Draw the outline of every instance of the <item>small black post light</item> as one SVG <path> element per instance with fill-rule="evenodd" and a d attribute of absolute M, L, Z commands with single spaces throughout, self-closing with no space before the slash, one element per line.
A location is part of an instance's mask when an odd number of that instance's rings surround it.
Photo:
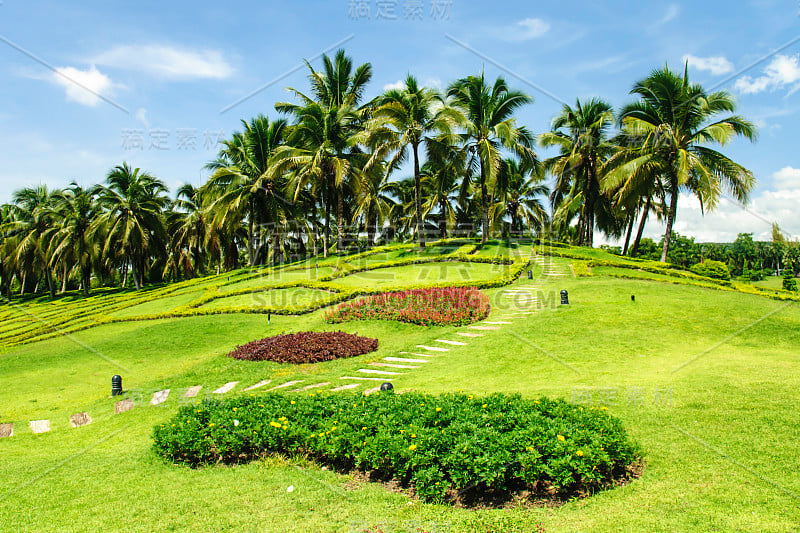
<path fill-rule="evenodd" d="M 561 303 L 563 305 L 569 305 L 568 295 L 568 291 L 566 290 L 562 290 L 560 291 Z"/>
<path fill-rule="evenodd" d="M 122 379 L 120 375 L 114 375 L 111 380 L 112 382 L 111 395 L 114 396 L 120 395 L 123 393 L 122 384 Z"/>
<path fill-rule="evenodd" d="M 631 301 L 635 303 L 635 295 L 631 295 Z"/>
<path fill-rule="evenodd" d="M 271 314 L 270 312 L 266 313 L 268 314 L 268 326 L 271 322 Z"/>
<path fill-rule="evenodd" d="M 532 280 L 533 276 L 533 274 L 532 270 L 528 270 L 527 273 L 528 279 L 531 280 Z"/>
<path fill-rule="evenodd" d="M 388 391 L 393 389 L 393 385 L 389 382 L 385 382 L 380 386 L 380 390 L 383 391 Z"/>

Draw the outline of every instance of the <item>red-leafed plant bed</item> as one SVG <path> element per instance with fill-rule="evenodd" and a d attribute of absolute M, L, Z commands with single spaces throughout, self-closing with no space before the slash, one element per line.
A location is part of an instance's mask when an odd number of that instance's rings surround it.
<path fill-rule="evenodd" d="M 378 340 L 342 332 L 302 332 L 290 334 L 284 334 L 255 341 L 238 347 L 227 356 L 237 359 L 253 361 L 268 361 L 299 364 L 306 363 L 314 363 L 356 356 L 368 353 L 378 349 Z"/>
<path fill-rule="evenodd" d="M 486 318 L 490 311 L 489 297 L 476 288 L 430 288 L 387 293 L 376 295 L 345 303 L 326 313 L 325 317 L 328 322 L 339 323 L 350 320 L 369 319 L 394 320 L 428 326 L 439 325 L 464 325 Z"/>

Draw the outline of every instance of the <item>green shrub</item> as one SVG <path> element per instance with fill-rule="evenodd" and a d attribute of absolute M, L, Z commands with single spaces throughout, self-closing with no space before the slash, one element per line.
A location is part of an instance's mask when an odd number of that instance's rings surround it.
<path fill-rule="evenodd" d="M 690 268 L 691 271 L 698 275 L 714 279 L 730 280 L 731 276 L 727 265 L 723 262 L 711 260 L 705 260 L 704 262 L 696 264 Z"/>
<path fill-rule="evenodd" d="M 798 290 L 796 281 L 793 270 L 790 267 L 784 270 L 782 282 L 782 288 L 787 291 L 795 292 Z"/>
<path fill-rule="evenodd" d="M 171 421 L 154 428 L 154 452 L 171 462 L 191 465 L 247 462 L 268 453 L 305 454 L 322 463 L 362 470 L 384 479 L 393 478 L 412 487 L 425 501 L 442 501 L 462 490 L 481 495 L 488 491 L 526 489 L 536 494 L 550 493 L 562 497 L 602 489 L 628 477 L 629 467 L 638 460 L 638 449 L 629 438 L 620 421 L 600 409 L 583 408 L 560 400 L 529 400 L 517 395 L 496 394 L 482 398 L 458 394 L 437 396 L 414 393 L 398 394 L 387 392 L 369 396 L 341 394 L 284 395 L 273 393 L 227 400 L 211 400 L 182 407 Z"/>

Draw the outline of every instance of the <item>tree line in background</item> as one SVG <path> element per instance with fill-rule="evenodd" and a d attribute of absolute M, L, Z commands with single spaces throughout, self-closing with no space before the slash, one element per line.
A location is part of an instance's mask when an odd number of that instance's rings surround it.
<path fill-rule="evenodd" d="M 5 295 L 79 288 L 87 295 L 92 286 L 127 285 L 198 276 L 208 272 L 272 263 L 393 241 L 414 240 L 424 249 L 426 236 L 480 236 L 484 242 L 492 236 L 539 236 L 592 247 L 596 231 L 623 240 L 622 255 L 655 255 L 662 261 L 674 258 L 684 241 L 673 237 L 679 191 L 695 195 L 707 211 L 714 208 L 724 193 L 744 203 L 755 183 L 751 172 L 709 146 L 724 145 L 737 136 L 755 140 L 755 126 L 736 114 L 733 98 L 724 91 L 709 92 L 666 67 L 635 83 L 631 92 L 638 100 L 616 111 L 600 98 L 564 104 L 548 131 L 535 137 L 514 115 L 533 98 L 509 87 L 502 77 L 488 81 L 483 73 L 453 81 L 444 92 L 422 86 L 411 75 L 398 87 L 365 102 L 364 94 L 373 72 L 369 62 L 356 67 L 342 49 L 333 57 L 323 56 L 321 71 L 308 64 L 309 91 L 290 89 L 296 101 L 276 103 L 277 120 L 261 115 L 242 123 L 242 130 L 223 142 L 217 157 L 207 165 L 211 177 L 200 188 L 184 184 L 172 199 L 163 180 L 125 163 L 109 171 L 104 184 L 85 188 L 74 182 L 61 191 L 43 187 L 21 189 L 0 211 L 0 288 Z M 641 236 L 651 217 L 664 221 L 667 229 L 658 250 L 642 249 L 654 244 Z M 556 154 L 542 161 L 535 152 L 536 145 Z M 408 177 L 397 176 L 409 166 Z"/>

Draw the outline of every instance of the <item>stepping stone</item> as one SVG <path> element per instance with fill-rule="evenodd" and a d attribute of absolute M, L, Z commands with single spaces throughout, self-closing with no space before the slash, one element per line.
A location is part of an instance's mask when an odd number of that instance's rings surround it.
<path fill-rule="evenodd" d="M 466 343 L 457 341 L 453 341 L 444 339 L 436 339 L 435 342 L 438 342 L 450 345 L 459 346 L 465 346 L 468 344 Z"/>
<path fill-rule="evenodd" d="M 368 374 L 373 374 L 394 375 L 399 375 L 402 373 L 387 371 L 382 371 L 371 369 L 358 369 L 357 372 Z"/>
<path fill-rule="evenodd" d="M 324 383 L 319 383 L 310 385 L 289 391 L 290 392 L 300 392 L 310 390 L 316 388 L 322 387 L 330 384 L 330 382 L 322 382 Z"/>
<path fill-rule="evenodd" d="M 159 391 L 154 394 L 151 400 L 150 404 L 154 406 L 162 403 L 166 401 L 170 392 L 170 388 L 165 390 Z"/>
<path fill-rule="evenodd" d="M 50 431 L 50 420 L 38 420 L 36 421 L 30 421 L 30 425 L 31 431 L 35 434 L 44 433 Z"/>
<path fill-rule="evenodd" d="M 363 392 L 364 395 L 369 395 L 380 391 L 380 386 L 378 387 L 371 388 Z"/>
<path fill-rule="evenodd" d="M 224 394 L 230 391 L 240 382 L 236 381 L 233 381 L 235 382 L 231 382 L 227 383 L 213 392 L 215 394 Z"/>
<path fill-rule="evenodd" d="M 371 366 L 386 367 L 392 368 L 407 369 L 415 369 L 419 368 L 418 366 L 404 365 L 377 362 L 373 362 L 368 364 Z"/>
<path fill-rule="evenodd" d="M 70 423 L 74 429 L 75 428 L 87 425 L 92 423 L 91 417 L 85 412 L 82 413 L 74 414 L 70 416 Z"/>
<path fill-rule="evenodd" d="M 337 387 L 330 390 L 333 392 L 348 390 L 359 387 L 361 385 L 357 383 L 353 384 L 348 384 Z"/>
<path fill-rule="evenodd" d="M 0 438 L 12 437 L 14 433 L 13 434 L 14 423 L 4 423 L 0 425 Z"/>
<path fill-rule="evenodd" d="M 457 335 L 465 337 L 471 337 L 473 338 L 478 337 L 482 337 L 485 335 L 483 334 L 464 332 L 456 332 Z"/>
<path fill-rule="evenodd" d="M 412 359 L 408 358 L 388 357 L 384 357 L 383 359 L 387 361 L 406 363 L 428 363 L 429 361 L 428 360 Z"/>
<path fill-rule="evenodd" d="M 344 376 L 339 379 L 347 380 L 351 380 L 372 381 L 383 381 L 386 379 L 382 378 L 358 377 L 350 376 Z"/>
<path fill-rule="evenodd" d="M 267 391 L 271 391 L 289 387 L 302 382 L 302 380 L 298 380 L 294 381 L 290 381 L 277 386 L 270 389 Z"/>
<path fill-rule="evenodd" d="M 484 324 L 500 325 L 503 324 L 512 324 L 512 322 L 504 321 L 485 321 Z"/>
<path fill-rule="evenodd" d="M 404 355 L 411 355 L 416 357 L 433 358 L 439 357 L 439 355 L 435 354 L 427 354 L 410 352 L 399 352 L 399 354 Z"/>
<path fill-rule="evenodd" d="M 244 391 L 248 391 L 256 389 L 264 386 L 270 383 L 271 383 L 272 380 L 262 380 L 255 384 L 248 387 L 244 389 Z"/>
<path fill-rule="evenodd" d="M 196 385 L 198 386 L 193 386 L 188 388 L 186 392 L 183 396 L 183 398 L 193 398 L 197 396 L 199 392 L 202 388 L 202 385 Z"/>
<path fill-rule="evenodd" d="M 432 347 L 424 345 L 418 345 L 416 346 L 425 350 L 442 352 L 446 352 L 450 350 L 446 348 L 436 347 Z"/>
<path fill-rule="evenodd" d="M 134 409 L 134 404 L 133 400 L 129 398 L 129 399 L 122 400 L 115 403 L 115 408 L 114 410 L 115 414 L 119 414 Z"/>
<path fill-rule="evenodd" d="M 501 328 L 494 326 L 468 326 L 469 329 L 471 329 L 483 331 L 500 330 Z"/>

